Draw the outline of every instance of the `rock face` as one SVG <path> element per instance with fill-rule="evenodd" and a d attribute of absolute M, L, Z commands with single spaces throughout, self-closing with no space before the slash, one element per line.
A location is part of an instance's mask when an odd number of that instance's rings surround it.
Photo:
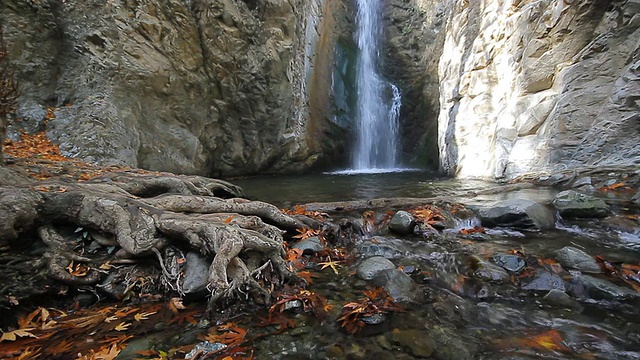
<path fill-rule="evenodd" d="M 440 83 L 439 142 L 442 168 L 451 174 L 486 177 L 508 177 L 532 171 L 611 164 L 632 165 L 640 161 L 640 149 L 637 145 L 640 84 L 640 2 L 632 0 L 613 3 L 602 0 L 559 1 L 555 0 L 470 2 L 461 0 L 446 2 L 454 9 L 447 25 L 446 38 L 439 69 Z"/>
<path fill-rule="evenodd" d="M 339 134 L 330 132 L 331 123 L 323 117 L 311 115 L 308 102 L 312 85 L 316 93 L 329 93 L 330 80 L 313 84 L 309 75 L 318 59 L 331 59 L 336 38 L 332 33 L 341 30 L 335 21 L 346 18 L 342 8 L 338 17 L 334 12 L 342 2 L 324 7 L 324 1 L 247 0 L 183 1 L 177 0 L 136 2 L 127 0 L 83 2 L 7 0 L 0 3 L 0 16 L 11 59 L 17 68 L 22 94 L 13 130 L 14 137 L 20 127 L 31 131 L 41 129 L 46 118 L 47 135 L 59 145 L 63 154 L 98 163 L 128 165 L 158 170 L 213 175 L 226 175 L 262 172 L 296 172 L 308 168 L 337 149 L 341 141 Z M 314 104 L 316 110 L 330 112 L 329 104 Z M 321 37 L 324 43 L 316 47 Z"/>

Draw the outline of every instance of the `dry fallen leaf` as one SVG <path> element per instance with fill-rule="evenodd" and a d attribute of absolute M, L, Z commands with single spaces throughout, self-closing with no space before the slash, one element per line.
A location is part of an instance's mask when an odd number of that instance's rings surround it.
<path fill-rule="evenodd" d="M 142 313 L 137 313 L 134 317 L 135 320 L 139 322 L 143 320 L 147 320 L 149 318 L 147 317 L 154 314 L 157 312 L 144 312 Z"/>
<path fill-rule="evenodd" d="M 122 322 L 121 323 L 117 325 L 114 329 L 114 330 L 119 331 L 124 331 L 128 329 L 131 325 L 130 323 Z"/>
<path fill-rule="evenodd" d="M 0 338 L 0 342 L 5 341 L 14 341 L 19 337 L 29 337 L 38 338 L 38 337 L 30 332 L 28 331 L 33 330 L 35 329 L 32 328 L 28 328 L 24 329 L 19 329 L 8 332 L 3 332 L 2 336 Z"/>

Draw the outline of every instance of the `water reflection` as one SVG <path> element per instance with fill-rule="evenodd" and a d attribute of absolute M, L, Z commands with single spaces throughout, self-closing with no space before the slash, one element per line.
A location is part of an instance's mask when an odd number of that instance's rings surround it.
<path fill-rule="evenodd" d="M 443 178 L 434 172 L 415 170 L 413 171 L 374 173 L 331 173 L 307 175 L 258 177 L 236 179 L 230 180 L 243 188 L 248 197 L 282 206 L 298 203 L 361 200 L 392 197 L 427 197 L 457 194 L 490 187 L 492 183 L 476 180 L 460 180 Z"/>

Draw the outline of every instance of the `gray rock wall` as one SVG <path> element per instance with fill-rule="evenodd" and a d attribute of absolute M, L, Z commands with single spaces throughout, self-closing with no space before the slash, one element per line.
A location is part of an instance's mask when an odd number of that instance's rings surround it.
<path fill-rule="evenodd" d="M 336 148 L 338 139 L 324 138 L 329 122 L 309 113 L 309 77 L 305 75 L 317 60 L 314 34 L 322 25 L 322 12 L 326 11 L 324 1 L 249 0 L 170 0 L 50 1 L 6 0 L 0 4 L 0 17 L 12 60 L 18 68 L 22 95 L 12 133 L 21 128 L 33 131 L 44 128 L 42 123 L 48 108 L 53 108 L 55 117 L 46 124 L 47 133 L 66 155 L 92 162 L 135 166 L 157 170 L 214 175 L 234 175 L 261 172 L 297 172 L 309 168 Z"/>
<path fill-rule="evenodd" d="M 529 172 L 554 171 L 569 168 L 604 165 L 631 165 L 640 163 L 640 148 L 637 144 L 640 127 L 640 3 L 636 0 L 622 1 L 588 0 L 512 0 L 472 1 L 450 1 L 451 15 L 446 26 L 446 36 L 439 66 L 440 88 L 440 108 L 438 125 L 441 166 L 446 172 L 464 177 L 510 177 Z"/>

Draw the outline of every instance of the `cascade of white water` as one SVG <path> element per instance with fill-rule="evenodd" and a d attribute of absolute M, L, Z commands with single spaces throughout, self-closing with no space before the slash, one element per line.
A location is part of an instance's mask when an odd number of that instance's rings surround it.
<path fill-rule="evenodd" d="M 401 99 L 400 93 L 396 86 L 381 78 L 379 74 L 379 41 L 382 35 L 381 0 L 357 0 L 358 9 L 356 23 L 357 29 L 356 34 L 358 49 L 357 70 L 356 87 L 357 85 L 356 136 L 355 146 L 353 150 L 352 165 L 353 169 L 360 171 L 398 168 L 399 127 L 398 121 Z"/>

